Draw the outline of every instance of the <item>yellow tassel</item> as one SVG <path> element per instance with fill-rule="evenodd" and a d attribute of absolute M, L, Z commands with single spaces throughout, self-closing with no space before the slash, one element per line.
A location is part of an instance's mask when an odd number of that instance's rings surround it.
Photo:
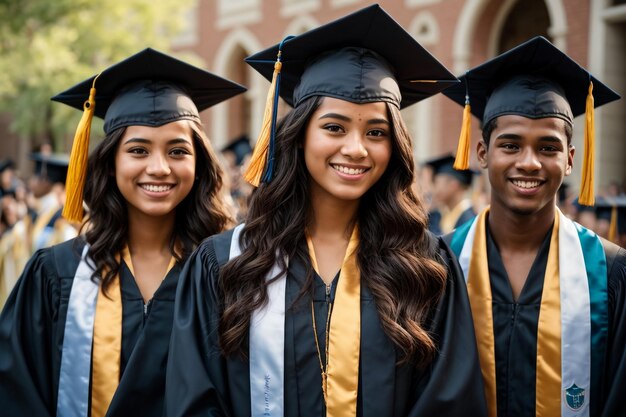
<path fill-rule="evenodd" d="M 258 188 L 266 165 L 268 154 L 271 135 L 273 111 L 275 111 L 274 106 L 277 79 L 282 67 L 282 63 L 280 60 L 280 53 L 279 51 L 278 59 L 275 63 L 271 85 L 268 92 L 261 130 L 248 166 L 244 175 L 244 179 L 252 185 Z"/>
<path fill-rule="evenodd" d="M 469 102 L 469 97 L 466 96 L 465 106 L 464 106 L 462 126 L 455 161 L 453 167 L 457 170 L 465 170 L 469 169 L 469 161 L 471 137 L 471 108 Z"/>
<path fill-rule="evenodd" d="M 609 229 L 607 239 L 613 243 L 617 243 L 617 239 L 618 233 L 617 234 L 618 216 L 618 210 L 617 206 L 613 206 L 612 208 Z"/>
<path fill-rule="evenodd" d="M 579 204 L 589 206 L 593 206 L 595 202 L 594 187 L 594 170 L 595 150 L 594 101 L 592 93 L 593 89 L 593 85 L 590 80 L 586 101 L 585 120 L 584 143 L 584 152 L 582 170 L 581 190 L 579 196 Z"/>
<path fill-rule="evenodd" d="M 83 219 L 83 190 L 86 179 L 91 125 L 95 109 L 95 99 L 96 91 L 95 87 L 96 77 L 93 82 L 88 100 L 84 104 L 84 112 L 78 125 L 75 135 L 71 151 L 66 182 L 66 200 L 62 214 L 68 221 L 80 223 Z"/>

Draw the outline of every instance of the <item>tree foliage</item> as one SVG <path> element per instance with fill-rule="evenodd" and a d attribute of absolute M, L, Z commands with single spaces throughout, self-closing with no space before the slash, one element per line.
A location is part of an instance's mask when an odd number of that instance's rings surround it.
<path fill-rule="evenodd" d="M 172 43 L 185 29 L 194 0 L 4 0 L 0 0 L 0 111 L 11 113 L 13 121 L 12 129 L 22 137 L 47 136 L 57 144 L 73 132 L 80 114 L 61 104 L 51 102 L 50 97 L 91 76 L 112 64 L 148 46 L 164 51 L 168 50 Z"/>

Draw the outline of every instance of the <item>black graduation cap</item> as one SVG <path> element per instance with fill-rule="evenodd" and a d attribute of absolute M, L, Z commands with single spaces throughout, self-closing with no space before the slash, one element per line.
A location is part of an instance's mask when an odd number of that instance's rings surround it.
<path fill-rule="evenodd" d="M 14 163 L 12 159 L 8 158 L 1 160 L 0 163 L 0 173 L 1 173 L 8 169 L 13 168 L 14 168 Z"/>
<path fill-rule="evenodd" d="M 252 149 L 248 135 L 243 134 L 231 142 L 222 149 L 222 152 L 233 152 L 236 158 L 236 164 L 241 165 L 246 156 L 252 153 Z"/>
<path fill-rule="evenodd" d="M 295 106 L 308 97 L 314 95 L 330 96 L 359 103 L 378 101 L 390 101 L 403 108 L 437 93 L 458 81 L 449 71 L 379 6 L 375 4 L 300 35 L 289 38 L 280 43 L 246 58 L 246 62 L 267 79 L 272 80 L 275 63 L 280 49 L 282 66 L 280 84 L 280 95 L 288 104 Z"/>
<path fill-rule="evenodd" d="M 96 88 L 94 116 L 105 119 L 104 129 L 107 134 L 120 127 L 134 125 L 159 126 L 176 120 L 185 119 L 199 120 L 198 112 L 203 110 L 245 91 L 244 87 L 240 85 L 153 49 L 147 48 L 143 50 L 53 97 L 52 100 L 64 103 L 79 110 L 83 110 L 83 105 L 89 97 L 92 86 Z"/>
<path fill-rule="evenodd" d="M 607 237 L 609 241 L 617 242 L 617 235 L 626 233 L 626 195 L 621 195 L 619 196 L 602 196 L 596 197 L 595 206 L 597 218 L 609 221 L 609 229 Z"/>
<path fill-rule="evenodd" d="M 597 79 L 581 66 L 543 37 L 537 36 L 514 48 L 468 71 L 458 79 L 462 82 L 446 90 L 444 94 L 461 105 L 465 104 L 466 93 L 469 95 L 472 114 L 485 124 L 494 118 L 506 114 L 516 114 L 531 118 L 559 117 L 572 123 L 572 118 L 585 113 L 589 82 L 593 82 L 593 95 L 595 107 L 617 100 L 620 96 Z"/>
<path fill-rule="evenodd" d="M 261 179 L 266 182 L 271 181 L 273 138 L 276 115 L 277 96 L 281 97 L 289 104 L 296 107 L 304 100 L 313 96 L 333 97 L 356 103 L 387 102 L 403 108 L 435 94 L 458 81 L 455 77 L 378 5 L 372 5 L 300 35 L 286 38 L 280 43 L 246 58 L 247 63 L 273 83 L 266 103 L 273 108 L 265 112 L 265 121 L 245 179 L 257 186 Z"/>
<path fill-rule="evenodd" d="M 470 169 L 462 170 L 457 170 L 453 168 L 455 157 L 451 154 L 446 154 L 446 155 L 426 161 L 425 164 L 431 167 L 433 171 L 433 176 L 442 174 L 449 175 L 455 178 L 464 185 L 471 185 L 472 180 L 474 175 L 478 175 L 478 172 Z"/>
<path fill-rule="evenodd" d="M 596 198 L 595 207 L 611 207 L 626 208 L 626 195 L 622 195 L 618 196 L 600 196 Z"/>
<path fill-rule="evenodd" d="M 36 175 L 53 183 L 65 183 L 68 170 L 69 160 L 69 156 L 64 154 L 52 154 L 32 153 L 29 158 L 35 162 L 35 175 Z"/>
<path fill-rule="evenodd" d="M 593 76 L 586 70 L 543 37 L 538 36 L 468 71 L 460 79 L 461 83 L 446 90 L 444 94 L 461 105 L 465 105 L 464 120 L 455 167 L 460 168 L 467 168 L 469 158 L 469 112 L 475 115 L 484 125 L 500 115 L 519 115 L 530 118 L 558 117 L 572 125 L 574 117 L 587 113 L 591 122 L 587 124 L 586 135 L 589 139 L 589 143 L 593 143 L 593 108 L 621 98 L 620 96 Z M 581 191 L 581 204 L 593 204 L 593 151 L 586 152 Z"/>
<path fill-rule="evenodd" d="M 52 99 L 85 111 L 77 129 L 71 153 L 67 184 L 67 198 L 63 213 L 65 219 L 78 222 L 82 220 L 82 197 L 85 178 L 91 121 L 94 115 L 104 119 L 104 130 L 106 135 L 119 128 L 134 125 L 142 125 L 156 127 L 178 120 L 191 120 L 200 121 L 199 112 L 211 106 L 245 91 L 244 87 L 160 52 L 148 48 L 108 68 L 96 75 L 53 97 Z"/>

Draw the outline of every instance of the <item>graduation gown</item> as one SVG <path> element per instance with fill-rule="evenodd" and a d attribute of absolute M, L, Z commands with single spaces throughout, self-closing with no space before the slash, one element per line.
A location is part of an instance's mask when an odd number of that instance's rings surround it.
<path fill-rule="evenodd" d="M 514 300 L 508 277 L 497 246 L 487 228 L 487 249 L 489 270 L 493 302 L 493 319 L 496 365 L 496 389 L 498 417 L 535 417 L 536 391 L 537 333 L 540 307 L 552 229 L 548 233 L 539 250 L 518 300 Z M 602 244 L 607 256 L 609 317 L 608 340 L 602 387 L 602 393 L 593 394 L 590 403 L 590 417 L 609 417 L 626 416 L 626 402 L 623 397 L 626 384 L 626 251 L 603 239 Z M 449 242 L 450 234 L 444 239 Z"/>
<path fill-rule="evenodd" d="M 442 246 L 439 251 L 443 259 L 453 265 L 448 276 L 445 294 L 438 307 L 433 309 L 430 328 L 439 348 L 436 359 L 422 371 L 411 364 L 397 366 L 398 353 L 383 331 L 371 292 L 365 285 L 361 285 L 361 344 L 357 407 L 357 416 L 395 417 L 400 416 L 478 416 L 487 415 L 473 329 L 465 286 L 447 248 Z M 179 283 L 168 365 L 166 397 L 166 417 L 189 416 L 250 416 L 250 383 L 248 362 L 240 357 L 225 359 L 219 351 L 217 328 L 222 298 L 218 286 L 219 269 L 228 259 L 232 230 L 210 238 L 201 245 L 185 266 Z M 319 362 L 312 325 L 311 299 L 307 294 L 285 312 L 284 397 L 285 416 L 316 417 L 325 415 Z M 328 303 L 333 301 L 338 278 L 333 282 L 328 295 L 322 278 L 315 276 L 313 296 L 319 343 L 323 354 Z M 304 284 L 306 275 L 305 264 L 292 260 L 289 265 L 286 283 L 286 307 L 291 306 Z"/>
<path fill-rule="evenodd" d="M 76 238 L 64 243 L 38 251 L 30 260 L 8 300 L 0 318 L 0 414 L 8 416 L 32 416 L 43 417 L 56 415 L 57 399 L 64 332 L 70 292 L 84 243 Z M 176 286 L 181 267 L 177 265 L 172 268 L 152 298 L 146 306 L 129 268 L 123 262 L 120 277 L 120 285 L 123 311 L 120 382 L 106 416 L 162 416 L 165 382 L 165 371 L 171 327 Z"/>
<path fill-rule="evenodd" d="M 436 235 L 441 235 L 447 233 L 441 228 L 442 215 L 439 210 L 434 210 L 429 213 L 429 230 Z M 464 210 L 460 212 L 459 216 L 456 220 L 454 224 L 454 228 L 457 228 L 467 222 L 473 219 L 476 215 L 473 207 L 469 207 Z"/>

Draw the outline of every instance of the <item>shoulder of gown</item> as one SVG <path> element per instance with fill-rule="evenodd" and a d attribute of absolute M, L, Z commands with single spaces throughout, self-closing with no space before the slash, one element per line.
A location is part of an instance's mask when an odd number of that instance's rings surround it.
<path fill-rule="evenodd" d="M 58 245 L 37 251 L 29 260 L 9 297 L 0 317 L 0 403 L 7 415 L 24 415 L 51 416 L 56 414 L 56 397 L 58 385 L 59 360 L 63 334 L 62 330 L 71 284 L 78 263 L 83 242 L 76 239 Z"/>
<path fill-rule="evenodd" d="M 626 262 L 626 250 L 608 241 L 602 239 L 607 261 L 609 325 L 603 391 L 601 402 L 603 406 L 601 416 L 607 416 L 626 415 L 626 402 L 623 398 L 623 390 L 626 385 Z"/>
<path fill-rule="evenodd" d="M 458 263 L 448 245 L 440 238 L 428 232 L 428 239 L 440 262 L 446 266 L 447 274 L 445 292 L 433 312 L 428 329 L 437 346 L 437 356 L 421 376 L 417 387 L 420 397 L 408 416 L 434 415 L 457 416 L 487 416 L 485 398 L 473 324 L 467 291 Z"/>
<path fill-rule="evenodd" d="M 185 263 L 180 275 L 177 289 L 173 325 L 167 366 L 165 398 L 165 415 L 169 417 L 180 416 L 199 416 L 203 415 L 220 416 L 229 415 L 228 390 L 226 363 L 219 349 L 217 330 L 221 299 L 218 288 L 219 269 L 228 259 L 232 230 L 205 239 Z"/>

